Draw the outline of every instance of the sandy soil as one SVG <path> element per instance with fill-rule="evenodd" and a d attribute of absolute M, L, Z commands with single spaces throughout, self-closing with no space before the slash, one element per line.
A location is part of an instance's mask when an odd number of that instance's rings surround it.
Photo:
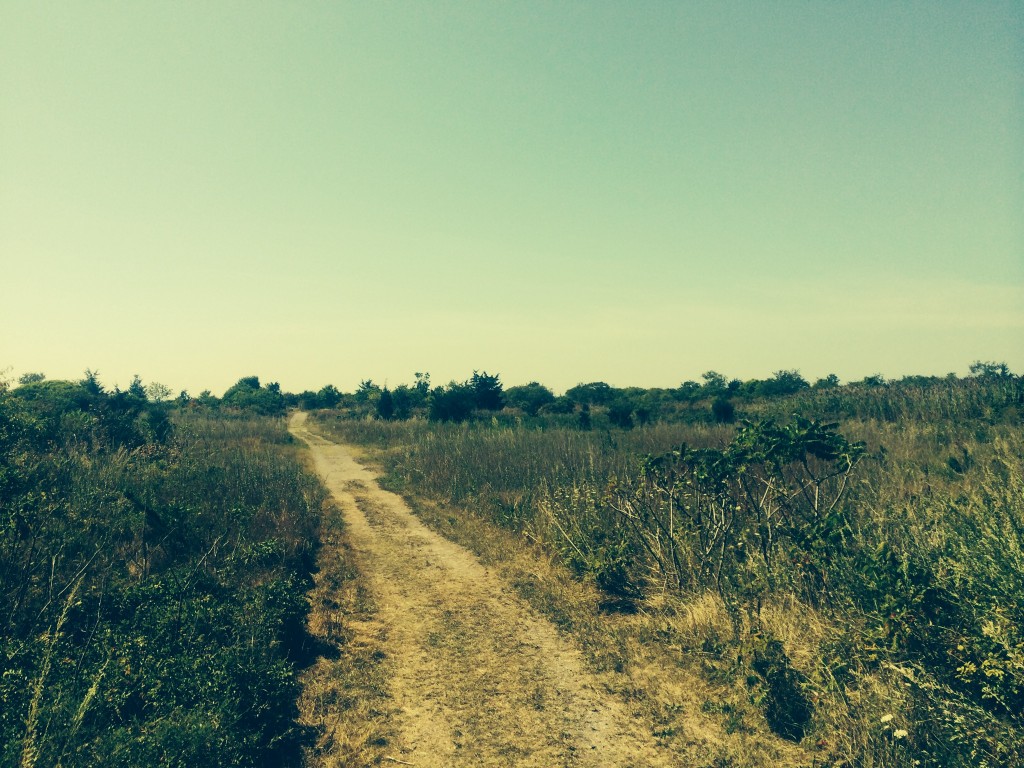
<path fill-rule="evenodd" d="M 396 708 L 392 730 L 397 734 L 388 762 L 425 766 L 661 766 L 678 764 L 678 759 L 655 745 L 648 726 L 630 717 L 623 705 L 586 670 L 579 650 L 518 597 L 468 551 L 423 526 L 401 498 L 380 488 L 373 474 L 354 460 L 349 450 L 308 430 L 304 413 L 297 412 L 290 423 L 291 431 L 309 446 L 318 472 L 344 513 L 350 542 L 378 609 L 376 632 L 389 658 L 391 692 Z"/>

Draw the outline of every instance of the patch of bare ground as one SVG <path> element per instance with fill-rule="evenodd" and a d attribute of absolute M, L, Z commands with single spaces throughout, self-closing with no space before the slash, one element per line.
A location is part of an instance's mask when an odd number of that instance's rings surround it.
<path fill-rule="evenodd" d="M 372 641 L 387 654 L 385 704 L 353 715 L 377 717 L 367 728 L 378 730 L 376 759 L 422 766 L 746 766 L 811 764 L 813 756 L 796 746 L 772 737 L 749 703 L 749 691 L 723 674 L 721 683 L 709 682 L 687 644 L 688 634 L 705 637 L 725 620 L 713 599 L 706 605 L 641 604 L 634 615 L 601 612 L 599 592 L 575 579 L 530 542 L 466 512 L 415 499 L 416 516 L 401 498 L 378 487 L 375 474 L 354 461 L 350 451 L 309 431 L 301 413 L 292 420 L 292 431 L 309 445 L 318 471 L 344 513 L 352 558 L 377 609 Z M 323 765 L 346 764 L 330 761 L 332 744 L 323 744 Z M 326 701 L 319 709 L 323 717 L 330 708 Z"/>
<path fill-rule="evenodd" d="M 711 594 L 688 602 L 660 593 L 636 604 L 636 613 L 608 611 L 607 597 L 591 584 L 582 583 L 537 545 L 466 511 L 416 498 L 412 500 L 417 516 L 430 527 L 474 552 L 483 564 L 578 646 L 588 667 L 609 694 L 621 701 L 659 745 L 675 755 L 676 765 L 751 768 L 813 765 L 815 753 L 773 735 L 752 699 L 758 692 L 747 685 L 745 669 L 728 648 L 732 625 L 721 599 Z"/>
<path fill-rule="evenodd" d="M 318 736 L 316 744 L 306 752 L 304 763 L 312 768 L 331 768 L 378 765 L 387 753 L 393 733 L 391 722 L 393 705 L 387 686 L 388 673 L 384 648 L 387 642 L 386 628 L 377 618 L 374 602 L 356 565 L 356 558 L 339 508 L 332 503 L 324 512 L 320 531 L 321 542 L 314 588 L 309 593 L 311 607 L 308 630 L 320 647 L 321 655 L 301 676 L 302 693 L 299 703 L 302 724 L 315 727 Z"/>

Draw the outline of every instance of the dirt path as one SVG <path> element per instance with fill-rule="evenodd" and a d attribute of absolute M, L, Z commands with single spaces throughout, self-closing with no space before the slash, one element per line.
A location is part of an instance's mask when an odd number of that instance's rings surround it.
<path fill-rule="evenodd" d="M 344 513 L 351 543 L 378 608 L 379 632 L 390 663 L 390 688 L 397 710 L 393 723 L 397 738 L 390 761 L 420 766 L 666 766 L 678 761 L 654 745 L 649 729 L 629 716 L 624 707 L 585 668 L 580 653 L 546 620 L 539 616 L 466 550 L 423 526 L 399 496 L 380 489 L 373 474 L 356 462 L 346 448 L 311 432 L 305 425 L 306 413 L 296 413 L 289 426 L 293 433 L 309 446 L 321 477 Z"/>

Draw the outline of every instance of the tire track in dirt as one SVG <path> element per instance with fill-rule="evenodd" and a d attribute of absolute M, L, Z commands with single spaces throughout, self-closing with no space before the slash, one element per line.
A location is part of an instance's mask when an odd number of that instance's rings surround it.
<path fill-rule="evenodd" d="M 396 709 L 392 724 L 396 737 L 393 759 L 417 766 L 665 766 L 678 764 L 678 758 L 657 747 L 644 724 L 630 717 L 623 703 L 603 689 L 598 679 L 586 670 L 580 651 L 485 568 L 471 553 L 422 525 L 399 496 L 380 489 L 374 474 L 356 462 L 346 448 L 308 430 L 305 413 L 299 412 L 289 422 L 292 433 L 308 445 L 320 476 L 344 513 L 351 545 L 376 603 L 391 673 L 390 686 Z"/>

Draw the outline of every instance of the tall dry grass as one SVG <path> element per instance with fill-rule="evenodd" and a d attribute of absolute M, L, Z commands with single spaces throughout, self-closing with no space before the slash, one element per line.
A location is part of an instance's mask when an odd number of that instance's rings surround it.
<path fill-rule="evenodd" d="M 801 400 L 803 412 L 842 417 L 840 432 L 867 444 L 868 454 L 853 477 L 831 538 L 821 544 L 830 589 L 826 600 L 809 601 L 788 577 L 761 586 L 740 615 L 729 604 L 737 598 L 691 587 L 681 594 L 638 553 L 607 504 L 609 491 L 637 477 L 643 456 L 660 454 L 679 445 L 723 447 L 735 432 L 728 426 L 656 424 L 627 431 L 584 432 L 567 428 L 532 428 L 500 424 L 436 425 L 421 421 L 390 423 L 324 418 L 321 427 L 339 439 L 369 447 L 386 469 L 391 487 L 453 510 L 435 518 L 455 536 L 462 520 L 475 519 L 514 532 L 567 565 L 580 577 L 594 581 L 602 566 L 618 562 L 644 599 L 633 601 L 644 615 L 663 615 L 670 629 L 663 638 L 645 634 L 644 642 L 678 645 L 708 680 L 737 683 L 723 721 L 751 721 L 750 701 L 764 710 L 803 699 L 812 714 L 800 742 L 817 750 L 821 764 L 877 766 L 1024 765 L 1024 665 L 1024 561 L 1020 557 L 1024 527 L 1024 436 L 1014 410 L 1015 388 L 969 382 L 967 386 L 882 389 L 850 393 L 813 393 Z"/>

